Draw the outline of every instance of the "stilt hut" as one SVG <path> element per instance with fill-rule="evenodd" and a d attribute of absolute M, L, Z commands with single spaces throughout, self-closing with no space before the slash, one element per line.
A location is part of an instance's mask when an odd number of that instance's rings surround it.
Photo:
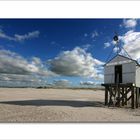
<path fill-rule="evenodd" d="M 112 106 L 118 106 L 118 107 L 122 106 L 126 106 L 128 103 L 128 102 L 130 103 L 132 108 L 138 108 L 139 104 L 140 83 L 140 66 L 138 62 L 129 57 L 124 56 L 118 53 L 121 52 L 121 48 L 120 51 L 104 65 L 104 84 L 101 85 L 105 87 L 105 105 Z M 117 39 L 116 41 L 118 41 Z"/>

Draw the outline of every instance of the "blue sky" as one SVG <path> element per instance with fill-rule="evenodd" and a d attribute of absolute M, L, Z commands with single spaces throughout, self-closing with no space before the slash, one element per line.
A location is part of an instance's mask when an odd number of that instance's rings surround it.
<path fill-rule="evenodd" d="M 13 86 L 18 85 L 28 86 L 32 85 L 57 85 L 62 84 L 62 86 L 68 85 L 75 86 L 85 86 L 98 84 L 103 82 L 103 66 L 110 52 L 114 46 L 113 37 L 115 31 L 119 35 L 120 45 L 125 48 L 134 59 L 139 59 L 140 49 L 139 51 L 140 31 L 139 24 L 140 24 L 138 19 L 0 19 L 0 60 L 1 58 L 0 67 L 0 84 L 3 85 Z M 115 49 L 113 51 L 115 54 Z"/>

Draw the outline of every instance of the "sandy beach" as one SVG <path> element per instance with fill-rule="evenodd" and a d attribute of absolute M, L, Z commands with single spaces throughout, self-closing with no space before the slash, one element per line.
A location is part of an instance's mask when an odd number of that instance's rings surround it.
<path fill-rule="evenodd" d="M 0 121 L 1 123 L 16 122 L 46 122 L 44 123 L 53 122 L 139 122 L 140 120 L 140 111 L 139 109 L 123 108 L 109 107 L 109 108 L 104 106 L 104 91 L 100 90 L 84 90 L 62 89 L 42 89 L 22 88 L 0 88 Z"/>

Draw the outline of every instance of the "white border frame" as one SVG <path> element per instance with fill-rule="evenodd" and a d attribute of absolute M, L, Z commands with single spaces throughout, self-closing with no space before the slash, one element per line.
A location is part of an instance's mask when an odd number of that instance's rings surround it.
<path fill-rule="evenodd" d="M 123 2 L 117 1 L 86 1 L 66 1 L 38 1 L 25 1 L 19 0 L 17 1 L 0 1 L 0 18 L 140 18 L 139 9 L 140 1 L 121 1 Z"/>
<path fill-rule="evenodd" d="M 115 1 L 74 1 L 76 2 L 70 1 L 27 1 L 23 1 L 17 0 L 19 1 L 0 1 L 0 18 L 140 18 L 140 1 L 134 1 L 136 2 L 128 1 L 121 1 L 123 2 Z M 116 139 L 140 139 L 139 129 L 140 131 L 140 125 L 135 123 L 136 124 L 108 124 L 110 123 L 104 124 L 99 124 L 95 123 L 87 124 L 75 124 L 0 124 L 0 139 L 10 139 L 14 140 L 25 139 L 55 139 L 63 140 L 70 139 L 76 139 L 80 140 L 85 139 L 107 139 L 111 140 Z"/>

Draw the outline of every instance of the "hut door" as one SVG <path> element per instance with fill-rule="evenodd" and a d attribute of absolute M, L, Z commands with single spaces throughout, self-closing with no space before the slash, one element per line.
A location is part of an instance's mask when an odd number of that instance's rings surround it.
<path fill-rule="evenodd" d="M 122 83 L 122 65 L 118 65 L 116 66 L 115 67 L 115 83 Z"/>

